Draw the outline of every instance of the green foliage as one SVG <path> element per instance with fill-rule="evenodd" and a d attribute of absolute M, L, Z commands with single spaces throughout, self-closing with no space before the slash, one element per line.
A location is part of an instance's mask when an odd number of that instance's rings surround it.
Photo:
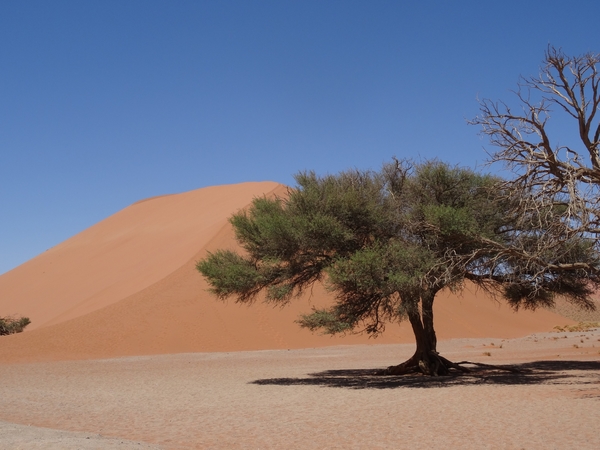
<path fill-rule="evenodd" d="M 470 235 L 495 227 L 496 212 L 486 215 L 489 190 L 498 180 L 464 169 L 452 168 L 436 160 L 413 166 L 396 161 L 379 172 L 350 171 L 320 178 L 311 171 L 296 175 L 297 188 L 289 190 L 287 198 L 257 198 L 247 210 L 230 218 L 238 240 L 245 251 L 244 256 L 222 251 L 211 254 L 196 267 L 210 282 L 214 294 L 221 298 L 233 296 L 240 302 L 251 302 L 260 291 L 266 291 L 267 300 L 279 303 L 288 301 L 316 281 L 325 280 L 328 287 L 335 294 L 337 302 L 331 310 L 317 312 L 300 322 L 312 329 L 318 324 L 328 332 L 344 332 L 362 322 L 366 331 L 379 333 L 385 321 L 403 318 L 407 302 L 419 302 L 418 292 L 424 289 L 438 290 L 445 286 L 462 281 L 462 276 L 452 274 L 442 260 L 443 255 L 460 247 L 467 252 L 471 251 Z M 444 281 L 430 283 L 436 277 Z"/>
<path fill-rule="evenodd" d="M 359 329 L 375 335 L 382 331 L 386 322 L 402 320 L 411 311 L 418 311 L 423 298 L 433 299 L 442 288 L 461 288 L 466 279 L 497 290 L 517 308 L 551 304 L 558 293 L 583 304 L 587 303 L 591 287 L 585 270 L 563 271 L 556 269 L 561 265 L 583 260 L 597 264 L 598 260 L 589 241 L 574 238 L 552 243 L 545 254 L 538 252 L 535 260 L 527 256 L 544 242 L 543 223 L 555 212 L 545 211 L 527 222 L 516 223 L 510 212 L 517 201 L 502 194 L 501 179 L 434 161 L 415 164 L 395 160 L 378 172 L 351 171 L 320 177 L 309 171 L 296 175 L 297 187 L 289 190 L 285 198 L 257 198 L 248 209 L 233 216 L 231 220 L 238 241 L 244 249 L 243 256 L 227 251 L 217 251 L 198 263 L 198 269 L 207 279 L 218 298 L 235 297 L 238 302 L 252 302 L 260 292 L 266 292 L 267 301 L 284 304 L 317 281 L 324 281 L 336 301 L 328 310 L 316 310 L 298 320 L 301 326 L 334 334 Z"/>
<path fill-rule="evenodd" d="M 201 272 L 210 280 L 212 285 L 211 292 L 218 296 L 219 298 L 224 299 L 232 295 L 239 295 L 242 302 L 252 299 L 262 288 L 266 286 L 266 278 L 264 274 L 256 270 L 255 265 L 249 260 L 231 251 L 220 250 L 211 255 L 208 259 L 198 262 L 196 267 Z"/>
<path fill-rule="evenodd" d="M 333 335 L 338 334 L 343 334 L 352 330 L 355 324 L 347 317 L 345 322 L 339 311 L 319 310 L 313 308 L 313 312 L 308 315 L 301 315 L 300 319 L 296 321 L 302 328 L 307 328 L 311 331 L 321 330 L 323 334 L 329 334 Z"/>
<path fill-rule="evenodd" d="M 326 271 L 328 288 L 335 293 L 337 304 L 331 311 L 339 320 L 356 326 L 361 320 L 365 322 L 365 332 L 376 334 L 383 330 L 384 322 L 400 320 L 405 316 L 404 311 L 408 303 L 419 301 L 419 294 L 410 295 L 423 289 L 424 280 L 435 262 L 432 254 L 428 249 L 395 240 L 390 240 L 385 244 L 377 242 L 356 252 L 349 257 L 337 259 Z"/>
<path fill-rule="evenodd" d="M 22 317 L 17 319 L 10 317 L 0 317 L 0 335 L 6 335 L 20 333 L 24 330 L 25 327 L 31 323 L 30 319 L 26 317 Z"/>

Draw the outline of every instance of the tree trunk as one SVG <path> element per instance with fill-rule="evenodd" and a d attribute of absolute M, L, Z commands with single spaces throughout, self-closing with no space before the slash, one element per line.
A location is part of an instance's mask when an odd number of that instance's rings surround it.
<path fill-rule="evenodd" d="M 437 349 L 437 339 L 433 323 L 433 302 L 436 292 L 432 291 L 427 291 L 422 293 L 420 298 L 421 308 L 419 308 L 419 300 L 414 301 L 413 306 L 408 309 L 408 317 L 415 336 L 416 346 L 416 350 L 413 356 L 403 363 L 396 366 L 392 366 L 383 371 L 382 374 L 389 375 L 396 375 L 419 372 L 430 376 L 447 375 L 452 368 L 462 371 L 468 371 L 468 370 L 455 364 L 438 354 Z"/>

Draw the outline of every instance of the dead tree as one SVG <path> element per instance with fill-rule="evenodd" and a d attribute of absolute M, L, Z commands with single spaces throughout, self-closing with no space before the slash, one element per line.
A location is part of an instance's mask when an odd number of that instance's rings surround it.
<path fill-rule="evenodd" d="M 504 184 L 506 200 L 512 202 L 511 213 L 516 227 L 505 231 L 512 235 L 511 244 L 497 254 L 515 259 L 534 277 L 551 282 L 557 272 L 578 272 L 589 279 L 589 291 L 581 295 L 579 305 L 590 308 L 594 306 L 588 295 L 600 286 L 600 263 L 593 255 L 600 250 L 600 115 L 600 73 L 600 54 L 589 53 L 579 56 L 570 56 L 549 45 L 538 77 L 521 78 L 515 93 L 516 107 L 501 101 L 484 100 L 480 102 L 480 115 L 470 122 L 481 127 L 482 134 L 488 137 L 495 150 L 489 152 L 491 163 L 501 163 L 513 172 L 514 178 Z M 566 132 L 564 124 L 573 124 Z M 570 241 L 576 244 L 572 246 L 563 244 Z"/>
<path fill-rule="evenodd" d="M 479 125 L 496 150 L 490 153 L 491 162 L 500 162 L 513 171 L 516 178 L 509 183 L 511 194 L 521 197 L 520 211 L 526 221 L 538 216 L 543 221 L 543 212 L 553 214 L 554 223 L 551 231 L 557 236 L 579 233 L 597 241 L 600 236 L 600 115 L 599 69 L 600 63 L 600 54 L 589 53 L 579 56 L 568 56 L 559 49 L 550 46 L 546 52 L 538 77 L 521 78 L 516 92 L 517 107 L 511 107 L 508 103 L 485 100 L 480 102 L 481 114 L 470 123 Z M 559 121 L 563 118 L 560 124 L 572 123 L 572 133 L 559 132 Z"/>

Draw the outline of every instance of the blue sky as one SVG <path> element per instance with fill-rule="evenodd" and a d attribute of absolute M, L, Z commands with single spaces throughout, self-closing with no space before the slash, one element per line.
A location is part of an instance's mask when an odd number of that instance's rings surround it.
<path fill-rule="evenodd" d="M 479 112 L 476 98 L 508 99 L 520 75 L 536 75 L 547 44 L 561 47 L 568 53 L 600 52 L 600 3 L 593 1 L 410 1 L 146 1 L 52 1 L 4 0 L 0 7 L 0 274 L 12 268 L 142 198 L 221 184 L 269 180 L 293 184 L 293 173 L 309 168 L 323 175 L 350 168 L 375 169 L 393 156 L 440 159 L 473 168 L 487 159 L 477 129 L 465 123 Z"/>

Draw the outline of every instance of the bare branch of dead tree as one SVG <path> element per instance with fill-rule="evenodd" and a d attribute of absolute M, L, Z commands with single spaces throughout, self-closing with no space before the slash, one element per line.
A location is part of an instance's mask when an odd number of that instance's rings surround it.
<path fill-rule="evenodd" d="M 598 241 L 600 237 L 600 88 L 600 54 L 589 53 L 579 56 L 569 56 L 551 45 L 547 50 L 538 77 L 522 78 L 515 93 L 517 106 L 509 106 L 506 102 L 480 101 L 480 115 L 470 122 L 480 126 L 482 134 L 488 137 L 495 150 L 489 152 L 491 163 L 501 162 L 516 175 L 506 186 L 508 196 L 520 198 L 516 206 L 523 221 L 544 221 L 553 239 L 579 234 Z M 559 113 L 573 121 L 574 142 L 567 142 L 565 136 L 558 137 L 555 126 Z M 554 221 L 548 223 L 549 214 Z"/>

